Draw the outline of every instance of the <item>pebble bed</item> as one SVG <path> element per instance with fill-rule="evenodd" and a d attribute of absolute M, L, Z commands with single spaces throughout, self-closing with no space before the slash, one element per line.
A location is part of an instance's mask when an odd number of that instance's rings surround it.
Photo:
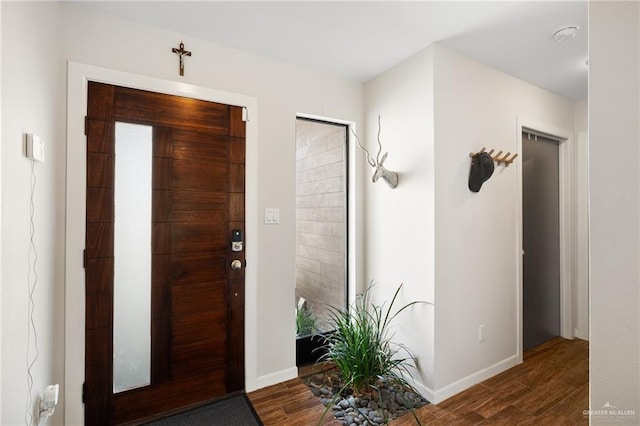
<path fill-rule="evenodd" d="M 333 397 L 341 388 L 339 375 L 334 371 L 330 371 L 311 375 L 306 378 L 305 382 L 315 396 L 319 397 L 325 406 L 331 405 L 332 413 L 342 425 L 351 426 L 380 426 L 385 425 L 391 420 L 410 413 L 411 409 L 416 409 L 429 403 L 422 396 L 414 391 L 404 389 L 398 385 L 394 385 L 389 382 L 380 384 L 381 391 L 372 395 L 354 396 L 349 388 L 343 394 L 336 398 Z"/>

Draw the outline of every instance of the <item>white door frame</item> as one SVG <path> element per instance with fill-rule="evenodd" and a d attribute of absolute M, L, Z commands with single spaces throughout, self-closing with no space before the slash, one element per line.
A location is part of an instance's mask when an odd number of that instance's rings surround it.
<path fill-rule="evenodd" d="M 573 131 L 561 128 L 525 117 L 517 116 L 517 152 L 522 154 L 522 133 L 524 128 L 548 135 L 555 139 L 559 140 L 559 206 L 560 246 L 560 332 L 562 337 L 569 339 L 574 339 L 573 312 L 573 306 L 574 256 L 575 228 L 574 224 L 575 200 L 575 175 L 574 136 Z M 518 275 L 517 297 L 518 301 L 518 330 L 517 355 L 522 362 L 523 350 L 523 223 L 522 215 L 523 211 L 523 183 L 522 166 L 517 168 L 517 186 L 518 190 L 517 211 L 517 248 L 516 260 Z"/>
<path fill-rule="evenodd" d="M 86 137 L 84 133 L 85 119 L 87 112 L 87 90 L 89 81 L 93 81 L 150 91 L 245 107 L 249 113 L 246 125 L 246 169 L 245 232 L 247 240 L 251 239 L 252 244 L 247 244 L 246 257 L 248 265 L 257 265 L 258 208 L 257 203 L 257 149 L 258 103 L 256 98 L 173 81 L 160 79 L 73 62 L 68 62 L 68 78 L 66 184 L 65 315 L 65 348 L 64 424 L 84 425 L 84 412 L 82 400 L 82 385 L 84 381 L 85 355 L 85 278 L 83 264 L 83 251 L 85 247 L 86 191 Z M 257 389 L 257 272 L 255 268 L 247 268 L 245 274 L 245 390 L 250 391 Z"/>

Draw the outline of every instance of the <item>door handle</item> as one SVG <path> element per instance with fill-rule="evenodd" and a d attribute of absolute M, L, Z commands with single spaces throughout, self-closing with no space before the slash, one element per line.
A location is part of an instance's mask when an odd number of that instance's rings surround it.
<path fill-rule="evenodd" d="M 242 267 L 242 263 L 241 261 L 236 259 L 237 260 L 233 260 L 231 264 L 231 268 L 236 271 L 241 269 Z"/>

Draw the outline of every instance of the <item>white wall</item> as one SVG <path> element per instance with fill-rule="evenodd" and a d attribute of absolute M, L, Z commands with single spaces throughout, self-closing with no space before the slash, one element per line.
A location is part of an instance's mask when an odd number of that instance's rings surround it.
<path fill-rule="evenodd" d="M 640 99 L 640 5 L 636 2 L 589 2 L 590 25 L 589 32 L 590 54 L 589 111 L 590 225 L 590 294 L 591 310 L 590 347 L 590 401 L 592 410 L 600 410 L 607 401 L 621 410 L 635 410 L 635 418 L 629 419 L 593 416 L 592 421 L 616 422 L 621 420 L 636 425 L 640 419 L 640 266 L 640 180 L 638 172 L 640 157 L 639 137 Z"/>
<path fill-rule="evenodd" d="M 575 103 L 574 108 L 574 118 L 575 132 L 578 133 L 583 132 L 588 130 L 588 102 L 589 101 L 585 100 L 580 102 Z"/>
<path fill-rule="evenodd" d="M 376 135 L 378 131 L 377 116 L 381 115 L 381 130 L 382 154 L 389 152 L 385 167 L 400 174 L 397 188 L 392 190 L 381 180 L 371 184 L 372 169 L 366 171 L 365 196 L 365 233 L 366 261 L 364 279 L 378 283 L 373 295 L 378 302 L 388 300 L 400 284 L 405 284 L 397 307 L 414 300 L 434 302 L 434 174 L 433 83 L 433 47 L 429 47 L 365 84 L 366 136 L 362 141 L 374 156 L 377 151 Z M 398 319 L 396 341 L 407 343 L 417 358 L 421 372 L 416 378 L 422 391 L 429 397 L 433 384 L 434 308 L 429 305 L 417 305 L 402 313 Z"/>
<path fill-rule="evenodd" d="M 37 182 L 35 193 L 35 239 L 38 255 L 37 267 L 38 279 L 34 295 L 35 309 L 34 318 L 38 341 L 39 356 L 32 370 L 34 382 L 32 395 L 33 399 L 49 384 L 61 382 L 63 375 L 63 330 L 64 190 L 64 128 L 63 65 L 59 58 L 58 25 L 59 6 L 55 3 L 43 4 L 2 2 L 2 123 L 2 299 L 2 403 L 1 424 L 24 424 L 27 395 L 26 353 L 27 349 L 28 261 L 30 226 L 29 220 L 30 162 L 24 155 L 24 132 L 33 132 L 45 140 L 46 163 L 34 165 Z M 54 423 L 61 424 L 62 416 L 55 414 Z M 31 356 L 35 352 L 32 339 Z"/>
<path fill-rule="evenodd" d="M 518 162 L 507 168 L 500 166 L 478 194 L 470 192 L 467 186 L 470 162 L 469 154 L 484 147 L 516 153 L 519 139 L 518 123 L 525 120 L 564 130 L 572 136 L 574 127 L 574 110 L 572 102 L 494 70 L 435 44 L 365 84 L 368 146 L 375 146 L 376 114 L 382 114 L 382 140 L 385 151 L 389 151 L 388 168 L 401 172 L 398 189 L 391 191 L 382 183 L 366 186 L 366 278 L 380 281 L 387 296 L 400 281 L 405 283 L 407 300 L 419 299 L 435 301 L 435 318 L 431 307 L 424 307 L 422 313 L 412 312 L 406 323 L 412 333 L 398 333 L 396 337 L 417 353 L 421 366 L 421 388 L 433 402 L 438 402 L 519 362 L 518 256 L 520 252 L 518 220 L 519 198 L 517 174 Z M 486 341 L 478 343 L 478 327 L 481 323 L 486 325 Z"/>
<path fill-rule="evenodd" d="M 520 322 L 518 305 L 519 283 L 518 259 L 520 255 L 519 236 L 519 190 L 517 173 L 521 157 L 508 167 L 497 165 L 492 178 L 484 183 L 479 193 L 472 193 L 467 186 L 470 162 L 469 153 L 479 151 L 483 146 L 506 152 L 518 152 L 518 126 L 523 120 L 573 132 L 574 111 L 572 102 L 471 60 L 442 47 L 436 46 L 435 71 L 436 202 L 436 321 L 435 386 L 443 398 L 511 365 L 517 360 Z M 478 327 L 485 324 L 486 341 L 478 342 Z"/>
<path fill-rule="evenodd" d="M 2 39 L 2 2 L 0 2 L 0 201 L 2 198 L 2 145 L 1 141 L 3 140 L 2 133 L 2 57 L 1 53 Z M 2 292 L 0 289 L 0 413 L 2 412 L 2 344 Z M 2 287 L 2 246 L 0 243 L 0 288 Z M 2 210 L 0 207 L 0 241 L 2 241 Z"/>
<path fill-rule="evenodd" d="M 574 119 L 576 142 L 575 156 L 576 172 L 576 182 L 575 201 L 576 205 L 575 236 L 575 243 L 576 247 L 575 254 L 576 260 L 574 274 L 574 320 L 575 336 L 585 340 L 589 340 L 589 246 L 588 199 L 588 101 L 582 101 L 574 105 L 575 112 Z"/>
<path fill-rule="evenodd" d="M 51 301 L 39 315 L 43 318 L 55 317 L 50 322 L 38 321 L 46 352 L 39 360 L 48 367 L 37 373 L 38 388 L 62 376 L 62 337 L 60 328 L 63 309 L 63 231 L 65 159 L 63 137 L 66 83 L 61 62 L 67 60 L 257 97 L 259 121 L 257 153 L 259 178 L 257 193 L 252 194 L 261 212 L 264 207 L 279 207 L 281 224 L 277 226 L 257 224 L 258 263 L 247 267 L 257 268 L 259 305 L 256 313 L 257 333 L 257 387 L 296 376 L 295 359 L 294 291 L 295 221 L 295 115 L 300 112 L 358 123 L 362 115 L 362 85 L 324 74 L 217 45 L 183 35 L 137 24 L 84 9 L 79 5 L 54 3 L 3 3 L 3 103 L 5 107 L 3 121 L 13 123 L 3 129 L 3 294 L 2 299 L 3 347 L 2 384 L 4 401 L 3 424 L 21 423 L 25 404 L 24 352 L 16 349 L 24 345 L 24 326 L 13 329 L 5 325 L 26 322 L 25 288 L 27 239 L 27 183 L 28 162 L 20 156 L 21 131 L 35 131 L 48 141 L 48 159 L 43 168 L 41 210 L 50 214 L 41 218 L 43 264 L 40 288 L 50 290 Z M 178 77 L 178 58 L 171 51 L 181 40 L 194 55 L 186 59 L 185 77 Z M 76 390 L 81 383 L 65 383 Z M 25 25 L 36 22 L 36 30 Z M 6 104 L 13 105 L 9 115 Z M 8 140 L 19 141 L 9 146 Z"/>

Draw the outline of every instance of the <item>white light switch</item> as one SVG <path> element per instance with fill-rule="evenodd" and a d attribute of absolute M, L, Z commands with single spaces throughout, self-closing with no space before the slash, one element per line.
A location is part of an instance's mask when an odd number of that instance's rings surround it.
<path fill-rule="evenodd" d="M 45 153 L 44 142 L 41 138 L 34 134 L 29 134 L 29 132 L 26 136 L 26 153 L 27 157 L 36 161 L 41 162 L 45 162 Z"/>
<path fill-rule="evenodd" d="M 265 211 L 265 219 L 264 223 L 267 224 L 279 224 L 279 215 L 280 213 L 279 208 L 266 208 Z"/>

